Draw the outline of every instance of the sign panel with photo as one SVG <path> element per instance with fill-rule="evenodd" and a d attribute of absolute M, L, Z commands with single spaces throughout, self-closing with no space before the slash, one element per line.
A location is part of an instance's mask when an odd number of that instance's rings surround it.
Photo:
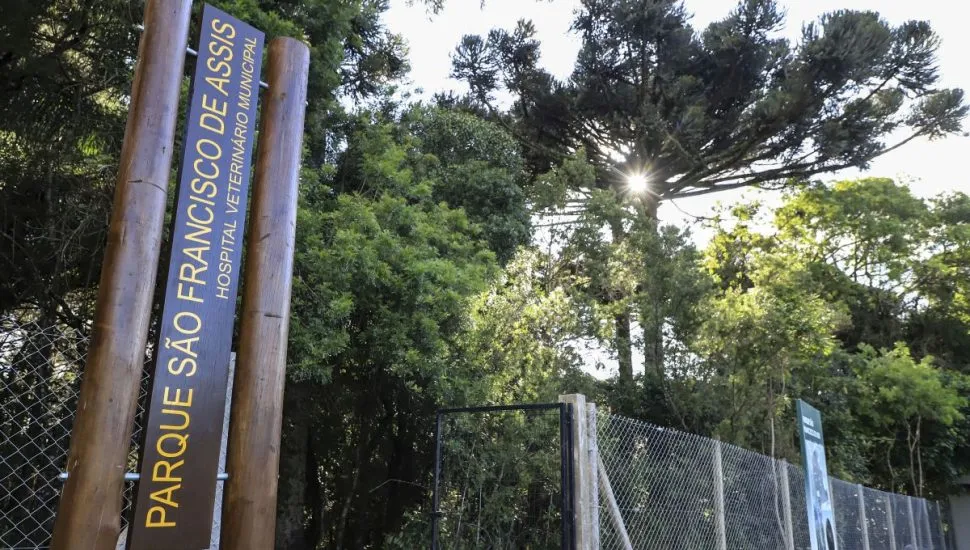
<path fill-rule="evenodd" d="M 820 412 L 803 401 L 797 400 L 796 411 L 800 435 L 806 490 L 806 500 L 811 550 L 838 550 L 831 486 L 828 478 L 821 417 Z"/>

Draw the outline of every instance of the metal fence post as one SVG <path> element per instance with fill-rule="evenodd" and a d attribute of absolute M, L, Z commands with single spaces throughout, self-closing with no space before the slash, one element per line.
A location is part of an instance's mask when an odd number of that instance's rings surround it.
<path fill-rule="evenodd" d="M 621 542 L 623 550 L 633 550 L 633 546 L 620 511 L 607 471 L 600 457 L 597 466 L 598 474 L 600 478 L 600 490 L 607 500 L 608 509 Z"/>
<path fill-rule="evenodd" d="M 894 517 L 892 501 L 893 493 L 885 493 L 888 528 L 890 543 L 890 550 L 897 550 L 895 535 L 895 530 L 894 526 L 895 522 Z"/>
<path fill-rule="evenodd" d="M 911 541 L 914 548 L 919 548 L 919 543 L 916 531 L 914 518 L 914 514 L 912 504 L 912 498 L 908 496 L 905 496 L 907 506 L 908 518 L 910 529 Z"/>
<path fill-rule="evenodd" d="M 861 485 L 857 485 L 859 513 L 859 518 L 862 534 L 863 550 L 870 550 L 870 545 L 868 529 L 868 522 L 867 518 L 864 494 L 865 488 Z"/>
<path fill-rule="evenodd" d="M 946 533 L 943 522 L 943 516 L 944 510 L 938 501 L 933 503 L 936 509 L 937 521 L 937 528 L 939 532 L 939 538 L 942 546 L 942 550 L 948 550 L 949 545 L 947 540 Z"/>
<path fill-rule="evenodd" d="M 932 536 L 933 529 L 930 525 L 930 503 L 925 500 L 927 499 L 920 499 L 920 503 L 923 508 L 923 527 L 926 531 L 926 537 L 930 544 L 930 548 L 934 547 L 933 546 L 933 534 Z"/>
<path fill-rule="evenodd" d="M 600 528 L 599 523 L 600 517 L 599 506 L 599 478 L 597 474 L 599 459 L 598 451 L 597 412 L 596 403 L 587 403 L 587 421 L 589 478 L 590 486 L 589 504 L 590 530 L 590 544 L 592 549 L 596 550 L 600 549 Z"/>
<path fill-rule="evenodd" d="M 921 532 L 924 534 L 922 538 L 921 542 L 926 541 L 928 542 L 930 549 L 933 546 L 929 519 L 929 505 L 925 499 L 920 499 L 919 502 L 921 510 Z"/>
<path fill-rule="evenodd" d="M 780 477 L 785 528 L 785 541 L 787 550 L 794 550 L 793 522 L 788 471 L 788 462 L 779 459 L 777 462 L 780 466 L 781 475 Z"/>
<path fill-rule="evenodd" d="M 725 515 L 724 490 L 721 441 L 713 440 L 714 450 L 715 502 L 715 512 L 717 531 L 717 536 L 718 550 L 727 550 Z"/>
<path fill-rule="evenodd" d="M 432 491 L 433 495 L 432 512 L 432 550 L 438 550 L 439 546 L 438 538 L 439 510 L 440 503 L 439 490 L 441 471 L 442 437 L 442 418 L 443 414 L 440 410 L 436 415 L 435 432 L 435 449 L 434 478 Z"/>

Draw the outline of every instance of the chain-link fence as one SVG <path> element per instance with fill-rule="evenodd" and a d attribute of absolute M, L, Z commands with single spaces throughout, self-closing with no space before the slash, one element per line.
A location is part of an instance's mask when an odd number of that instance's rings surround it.
<path fill-rule="evenodd" d="M 58 476 L 64 471 L 80 386 L 80 379 L 88 344 L 88 332 L 61 325 L 43 326 L 36 322 L 0 321 L 0 548 L 18 550 L 47 548 L 51 538 L 57 503 L 63 482 Z M 140 442 L 141 420 L 148 387 L 146 375 L 142 383 L 133 441 Z M 124 505 L 126 514 L 131 499 L 132 483 L 125 484 Z M 134 470 L 137 458 L 137 446 L 133 443 L 129 458 L 129 469 Z"/>
<path fill-rule="evenodd" d="M 803 473 L 799 467 L 706 438 L 603 413 L 597 420 L 597 448 L 621 519 L 616 522 L 605 503 L 600 506 L 600 547 L 608 549 L 719 550 L 733 549 L 800 550 L 809 548 Z M 565 549 L 572 536 L 570 488 L 566 410 L 559 405 L 505 410 L 468 411 L 441 416 L 437 521 L 440 549 Z M 88 341 L 87 333 L 72 327 L 0 320 L 0 548 L 16 550 L 46 549 L 50 541 L 75 411 Z M 943 509 L 935 502 L 873 490 L 831 478 L 839 550 L 951 550 L 943 528 Z M 149 379 L 144 376 L 128 468 L 134 470 Z M 123 497 L 126 514 L 131 498 L 132 483 L 126 483 Z"/>
<path fill-rule="evenodd" d="M 607 549 L 719 550 L 734 549 L 771 550 L 806 550 L 810 548 L 805 499 L 804 475 L 800 467 L 714 440 L 608 414 L 601 414 L 597 421 L 597 443 L 599 456 L 612 490 L 612 496 L 621 518 L 615 518 L 606 502 L 600 505 L 600 547 Z M 948 550 L 939 503 L 871 489 L 830 477 L 839 550 Z"/>

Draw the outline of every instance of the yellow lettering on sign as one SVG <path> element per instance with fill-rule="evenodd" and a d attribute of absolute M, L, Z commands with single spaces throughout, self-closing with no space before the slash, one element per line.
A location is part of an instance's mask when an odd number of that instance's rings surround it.
<path fill-rule="evenodd" d="M 176 387 L 173 398 L 169 398 L 169 387 L 165 387 L 163 394 L 163 404 L 172 406 L 191 407 L 193 394 L 193 388 L 188 390 L 185 402 L 181 400 L 181 389 Z"/>
<path fill-rule="evenodd" d="M 181 477 L 173 476 L 173 472 L 184 464 L 183 459 L 173 463 L 163 460 L 159 460 L 153 466 L 152 481 L 157 482 L 181 482 Z M 164 469 L 164 473 L 160 472 Z"/>
<path fill-rule="evenodd" d="M 188 435 L 185 435 L 173 433 L 167 433 L 159 437 L 156 446 L 156 451 L 162 456 L 166 458 L 176 458 L 181 456 L 185 451 L 187 447 L 187 443 Z M 170 450 L 166 449 L 166 442 L 174 440 L 175 450 Z"/>
<path fill-rule="evenodd" d="M 163 489 L 151 493 L 150 496 L 151 500 L 158 502 L 161 504 L 175 508 L 179 508 L 179 504 L 174 499 L 174 492 L 180 488 L 181 484 L 175 484 Z"/>
<path fill-rule="evenodd" d="M 162 528 L 175 527 L 177 523 L 166 521 L 166 509 L 160 506 L 152 506 L 147 513 L 145 526 L 149 528 Z"/>

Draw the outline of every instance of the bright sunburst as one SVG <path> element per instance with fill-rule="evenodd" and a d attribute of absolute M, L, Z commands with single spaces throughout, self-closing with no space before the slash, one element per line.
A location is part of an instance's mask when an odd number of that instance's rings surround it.
<path fill-rule="evenodd" d="M 647 176 L 642 173 L 635 173 L 627 176 L 627 185 L 631 192 L 639 194 L 647 191 L 649 186 Z"/>

